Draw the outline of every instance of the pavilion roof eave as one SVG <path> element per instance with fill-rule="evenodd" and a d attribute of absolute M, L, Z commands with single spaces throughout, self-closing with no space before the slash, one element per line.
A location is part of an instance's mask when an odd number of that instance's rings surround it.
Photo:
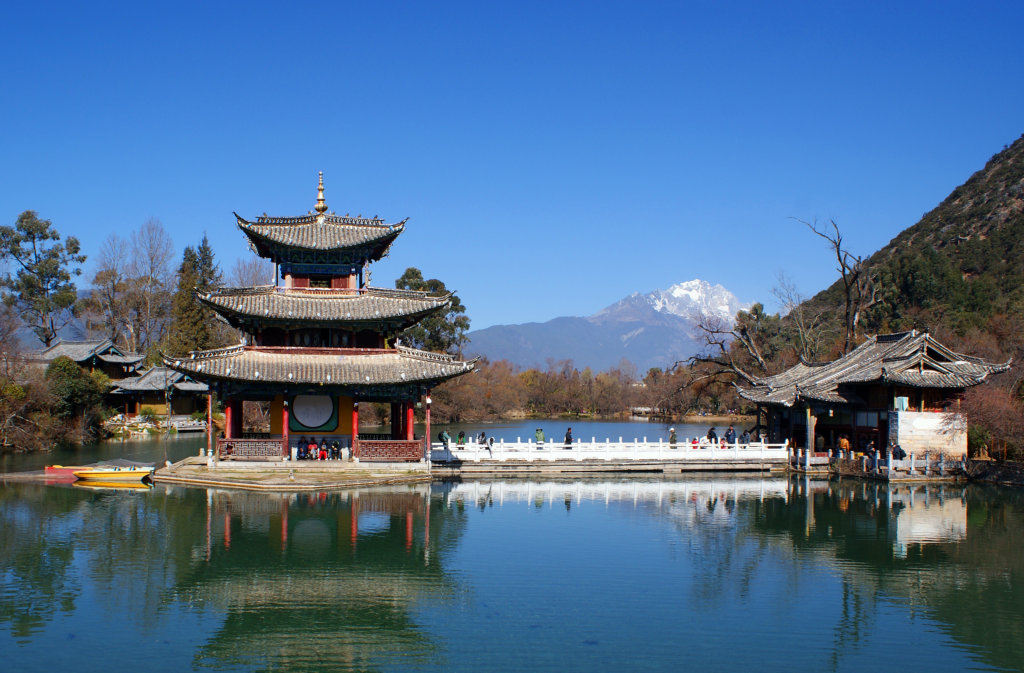
<path fill-rule="evenodd" d="M 302 289 L 282 290 L 273 286 L 261 286 L 254 288 L 237 288 L 203 294 L 196 292 L 197 298 L 235 327 L 268 325 L 297 328 L 305 326 L 333 326 L 372 327 L 383 324 L 397 330 L 404 329 L 435 313 L 450 306 L 451 293 L 434 297 L 421 292 L 371 288 L 354 292 L 342 291 L 314 291 Z"/>
<path fill-rule="evenodd" d="M 386 255 L 391 244 L 404 229 L 406 220 L 393 224 L 385 224 L 381 221 L 358 218 L 346 218 L 329 215 L 321 217 L 309 216 L 294 218 L 260 218 L 255 222 L 251 222 L 234 213 L 239 227 L 249 240 L 251 246 L 258 255 L 265 257 L 293 258 L 298 253 L 306 253 L 317 258 L 328 257 L 339 263 L 351 263 L 360 259 L 375 260 Z"/>
<path fill-rule="evenodd" d="M 210 384 L 255 385 L 283 388 L 304 387 L 353 390 L 385 386 L 431 386 L 474 370 L 476 360 L 462 361 L 455 358 L 402 347 L 391 349 L 313 349 L 234 347 L 194 353 L 182 358 L 161 357 L 168 367 Z"/>

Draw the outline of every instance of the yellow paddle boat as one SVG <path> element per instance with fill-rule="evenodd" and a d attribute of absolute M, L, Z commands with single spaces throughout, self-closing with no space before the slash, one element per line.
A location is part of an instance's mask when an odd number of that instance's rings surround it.
<path fill-rule="evenodd" d="M 106 482 L 139 482 L 151 476 L 155 468 L 134 466 L 130 467 L 112 466 L 104 466 L 73 471 L 74 476 L 80 480 Z"/>

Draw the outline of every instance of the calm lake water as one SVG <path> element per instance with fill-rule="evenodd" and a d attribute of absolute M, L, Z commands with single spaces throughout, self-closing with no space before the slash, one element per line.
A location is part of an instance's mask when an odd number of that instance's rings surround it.
<path fill-rule="evenodd" d="M 102 670 L 433 671 L 906 671 L 1021 670 L 1024 657 L 1024 496 L 989 486 L 890 488 L 866 482 L 723 478 L 465 482 L 299 495 L 267 494 L 162 486 L 140 492 L 94 491 L 73 487 L 14 483 L 0 487 L 0 644 L 4 671 Z"/>

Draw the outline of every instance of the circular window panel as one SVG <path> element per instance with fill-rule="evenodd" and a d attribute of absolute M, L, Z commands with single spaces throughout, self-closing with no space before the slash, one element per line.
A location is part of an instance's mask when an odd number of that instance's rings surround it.
<path fill-rule="evenodd" d="M 317 428 L 324 425 L 333 417 L 333 401 L 331 396 L 323 395 L 298 395 L 293 399 L 292 410 L 297 421 L 307 428 Z"/>

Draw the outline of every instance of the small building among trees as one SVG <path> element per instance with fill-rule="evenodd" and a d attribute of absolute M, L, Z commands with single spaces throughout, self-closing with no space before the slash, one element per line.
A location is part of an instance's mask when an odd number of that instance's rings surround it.
<path fill-rule="evenodd" d="M 26 358 L 28 363 L 46 367 L 59 356 L 66 356 L 83 368 L 91 372 L 99 370 L 112 379 L 121 379 L 135 372 L 139 365 L 144 359 L 143 355 L 127 352 L 119 348 L 109 339 L 74 341 L 60 339 L 45 349 L 28 354 Z"/>
<path fill-rule="evenodd" d="M 1009 362 L 1000 364 L 953 352 L 925 332 L 914 331 L 874 336 L 837 360 L 825 363 L 800 363 L 781 373 L 755 380 L 753 387 L 739 387 L 739 395 L 757 405 L 758 423 L 772 442 L 793 440 L 795 446 L 817 451 L 835 448 L 843 434 L 848 438 L 853 449 L 861 451 L 874 447 L 882 451 L 891 441 L 910 453 L 939 452 L 962 456 L 967 450 L 966 424 L 959 412 L 959 400 L 965 389 L 983 383 L 989 375 L 1009 370 Z"/>
<path fill-rule="evenodd" d="M 156 414 L 188 415 L 205 409 L 205 397 L 208 392 L 208 385 L 193 380 L 184 374 L 162 366 L 156 366 L 148 369 L 140 375 L 112 381 L 113 388 L 110 394 L 115 400 L 117 407 L 129 417 L 142 413 L 143 407 L 152 407 Z"/>

